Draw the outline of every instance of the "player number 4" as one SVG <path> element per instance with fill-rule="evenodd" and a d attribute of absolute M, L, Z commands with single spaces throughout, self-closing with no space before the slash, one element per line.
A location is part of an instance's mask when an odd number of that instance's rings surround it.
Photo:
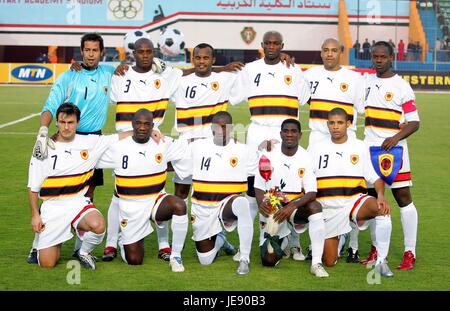
<path fill-rule="evenodd" d="M 261 73 L 258 73 L 255 78 L 254 81 L 254 82 L 258 88 L 260 81 Z"/>

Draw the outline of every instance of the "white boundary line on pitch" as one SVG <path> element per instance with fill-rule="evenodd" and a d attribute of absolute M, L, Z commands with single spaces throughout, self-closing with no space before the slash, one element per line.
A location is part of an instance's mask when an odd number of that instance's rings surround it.
<path fill-rule="evenodd" d="M 22 122 L 37 116 L 41 114 L 39 113 L 35 113 L 19 119 L 4 124 L 0 124 L 0 129 L 12 125 Z"/>

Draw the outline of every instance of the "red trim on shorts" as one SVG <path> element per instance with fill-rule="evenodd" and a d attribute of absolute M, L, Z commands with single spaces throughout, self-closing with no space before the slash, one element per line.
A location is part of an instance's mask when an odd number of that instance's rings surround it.
<path fill-rule="evenodd" d="M 402 104 L 402 109 L 404 112 L 406 114 L 417 110 L 417 108 L 413 99 Z"/>
<path fill-rule="evenodd" d="M 94 204 L 88 204 L 90 205 L 86 205 L 75 217 L 72 221 L 71 223 L 72 227 L 73 225 L 81 216 L 85 211 L 92 208 L 96 208 Z"/>
<path fill-rule="evenodd" d="M 364 199 L 366 197 L 370 197 L 368 196 L 370 195 L 366 194 L 364 195 L 359 198 L 358 199 L 354 204 L 350 212 L 349 217 L 350 221 L 352 221 L 352 215 L 354 211 L 357 207 L 363 198 Z"/>
<path fill-rule="evenodd" d="M 156 206 L 156 205 L 161 198 L 165 196 L 166 196 L 167 193 L 159 193 L 155 201 L 154 206 Z"/>
<path fill-rule="evenodd" d="M 398 173 L 395 179 L 394 178 L 394 182 L 410 181 L 411 179 L 411 174 L 410 172 L 406 172 L 404 173 Z"/>

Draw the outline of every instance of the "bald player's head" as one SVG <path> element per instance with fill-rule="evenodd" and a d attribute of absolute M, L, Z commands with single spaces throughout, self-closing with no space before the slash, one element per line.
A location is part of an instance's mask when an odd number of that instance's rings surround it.
<path fill-rule="evenodd" d="M 335 71 L 340 69 L 340 63 L 339 65 L 341 53 L 341 45 L 339 41 L 337 39 L 333 38 L 329 38 L 323 41 L 321 48 L 321 56 L 325 69 L 331 71 Z"/>
<path fill-rule="evenodd" d="M 143 107 L 142 109 L 140 109 L 134 114 L 132 123 L 133 131 L 133 140 L 138 143 L 145 143 L 149 141 L 153 128 L 153 113 Z"/>
<path fill-rule="evenodd" d="M 268 40 L 269 37 L 274 37 L 280 41 L 281 42 L 283 42 L 283 37 L 280 32 L 276 31 L 267 31 L 263 36 L 263 42 L 267 40 Z"/>
<path fill-rule="evenodd" d="M 135 50 L 142 46 L 147 46 L 151 48 L 152 50 L 154 47 L 154 46 L 151 40 L 147 38 L 141 38 L 137 40 L 134 45 L 134 50 Z"/>

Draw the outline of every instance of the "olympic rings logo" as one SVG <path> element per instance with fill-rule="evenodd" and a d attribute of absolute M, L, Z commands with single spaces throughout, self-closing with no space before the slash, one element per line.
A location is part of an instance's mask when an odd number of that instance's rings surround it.
<path fill-rule="evenodd" d="M 109 9 L 117 19 L 134 19 L 137 15 L 142 9 L 143 5 L 141 0 L 110 0 L 108 6 Z"/>

